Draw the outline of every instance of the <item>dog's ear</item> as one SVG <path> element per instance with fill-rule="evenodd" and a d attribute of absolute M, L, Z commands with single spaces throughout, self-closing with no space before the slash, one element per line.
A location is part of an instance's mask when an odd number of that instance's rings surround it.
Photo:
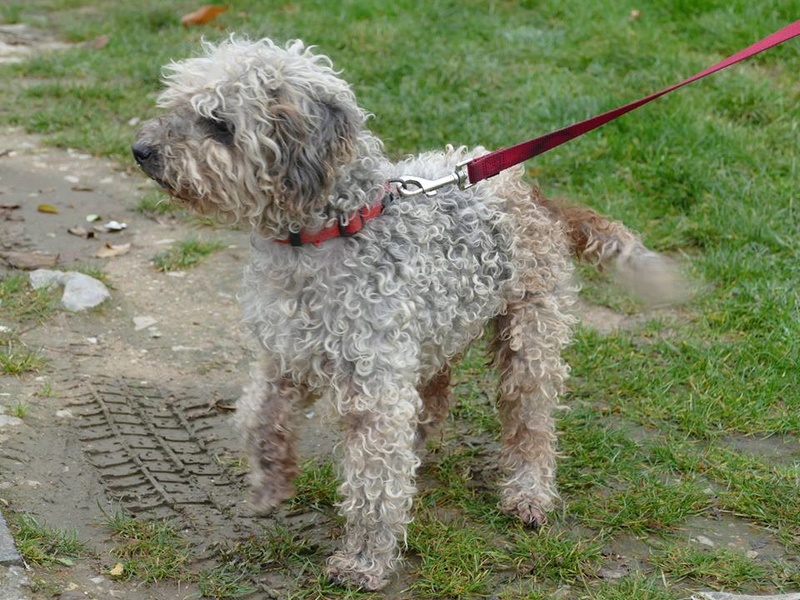
<path fill-rule="evenodd" d="M 352 160 L 354 144 L 362 118 L 347 107 L 333 101 L 329 102 L 309 99 L 304 106 L 294 102 L 280 101 L 271 107 L 270 114 L 273 127 L 272 136 L 277 148 L 274 162 L 271 169 L 276 203 L 286 212 L 299 217 L 317 208 L 326 202 L 326 194 L 333 186 L 337 170 Z"/>

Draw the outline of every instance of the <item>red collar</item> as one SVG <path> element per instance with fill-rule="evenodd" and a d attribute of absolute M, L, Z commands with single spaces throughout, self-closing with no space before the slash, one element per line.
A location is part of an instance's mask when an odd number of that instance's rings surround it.
<path fill-rule="evenodd" d="M 313 232 L 301 231 L 296 233 L 290 232 L 288 238 L 274 240 L 281 244 L 289 244 L 293 246 L 300 246 L 308 244 L 318 245 L 325 241 L 339 237 L 348 237 L 356 234 L 363 228 L 365 223 L 381 214 L 386 203 L 387 197 L 383 197 L 372 203 L 347 216 L 341 215 L 334 224 Z M 387 195 L 391 193 L 387 189 Z"/>

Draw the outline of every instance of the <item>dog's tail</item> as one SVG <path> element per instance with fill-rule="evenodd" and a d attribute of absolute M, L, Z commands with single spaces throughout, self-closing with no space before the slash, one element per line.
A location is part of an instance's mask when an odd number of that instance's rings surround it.
<path fill-rule="evenodd" d="M 686 276 L 678 263 L 670 258 L 647 248 L 636 234 L 619 222 L 610 220 L 593 209 L 545 199 L 540 193 L 534 191 L 533 200 L 548 211 L 554 219 L 562 223 L 571 249 L 577 258 L 591 264 L 600 271 L 612 271 L 615 279 L 634 296 L 650 305 L 661 305 L 681 303 L 687 300 L 693 292 Z"/>

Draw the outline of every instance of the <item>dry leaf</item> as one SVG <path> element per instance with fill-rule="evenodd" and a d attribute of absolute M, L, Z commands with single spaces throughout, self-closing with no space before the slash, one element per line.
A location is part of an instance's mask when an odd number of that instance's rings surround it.
<path fill-rule="evenodd" d="M 49 214 L 59 214 L 59 210 L 55 207 L 51 205 L 47 204 L 40 204 L 37 208 L 38 212 Z"/>
<path fill-rule="evenodd" d="M 10 267 L 25 270 L 33 270 L 41 268 L 46 268 L 54 266 L 58 261 L 58 255 L 30 252 L 22 252 L 15 251 L 11 252 L 0 252 L 0 259 L 4 260 Z"/>
<path fill-rule="evenodd" d="M 109 43 L 110 39 L 108 35 L 100 35 L 92 41 L 92 47 L 96 50 L 100 50 L 106 47 Z"/>
<path fill-rule="evenodd" d="M 124 564 L 120 562 L 121 563 L 117 563 L 109 572 L 109 575 L 113 577 L 119 577 L 123 575 L 124 571 Z"/>
<path fill-rule="evenodd" d="M 95 237 L 95 232 L 85 229 L 84 227 L 76 226 L 77 227 L 72 227 L 67 230 L 70 234 L 87 239 Z"/>
<path fill-rule="evenodd" d="M 637 20 L 641 15 L 641 11 L 638 9 L 632 9 L 630 13 L 630 19 L 633 20 Z"/>
<path fill-rule="evenodd" d="M 102 258 L 109 258 L 119 256 L 128 253 L 132 247 L 130 243 L 116 245 L 106 242 L 105 247 L 102 248 L 95 253 L 95 257 Z"/>
<path fill-rule="evenodd" d="M 227 10 L 227 6 L 215 5 L 207 5 L 185 15 L 181 19 L 181 23 L 184 27 L 204 25 L 212 21 Z"/>
<path fill-rule="evenodd" d="M 90 192 L 94 191 L 94 188 L 88 185 L 84 184 L 77 184 L 71 187 L 72 192 L 73 191 L 82 192 Z"/>

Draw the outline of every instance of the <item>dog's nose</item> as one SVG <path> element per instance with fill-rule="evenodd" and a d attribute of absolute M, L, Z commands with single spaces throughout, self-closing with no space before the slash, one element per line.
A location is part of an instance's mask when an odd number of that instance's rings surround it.
<path fill-rule="evenodd" d="M 152 146 L 146 144 L 141 142 L 135 142 L 132 147 L 132 152 L 137 163 L 141 166 L 153 155 L 153 150 Z"/>

